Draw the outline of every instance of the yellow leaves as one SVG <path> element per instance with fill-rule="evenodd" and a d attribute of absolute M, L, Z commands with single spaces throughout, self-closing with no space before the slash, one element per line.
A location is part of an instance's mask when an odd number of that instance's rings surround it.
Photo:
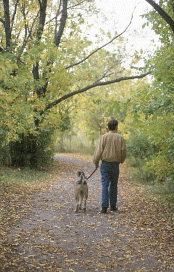
<path fill-rule="evenodd" d="M 99 263 L 99 264 L 102 269 L 106 269 L 106 265 L 102 263 Z"/>
<path fill-rule="evenodd" d="M 5 83 L 8 78 L 9 78 L 9 74 L 12 73 L 13 70 L 16 69 L 17 69 L 17 64 L 14 62 L 9 58 L 4 55 L 4 57 L 1 53 L 0 60 L 0 77 L 1 81 L 3 78 L 3 82 L 5 79 Z"/>
<path fill-rule="evenodd" d="M 141 48 L 139 52 L 136 50 L 134 54 L 134 58 L 132 60 L 131 65 L 135 65 L 136 64 L 140 61 L 142 57 L 143 51 Z"/>
<path fill-rule="evenodd" d="M 119 259 L 117 263 L 117 261 L 109 261 L 106 263 L 101 263 L 103 262 L 98 263 L 99 268 L 103 270 L 101 271 L 105 271 L 105 272 L 109 271 L 109 270 L 117 267 L 119 262 Z"/>
<path fill-rule="evenodd" d="M 171 163 L 165 155 L 161 154 L 162 155 L 153 156 L 151 161 L 147 162 L 143 169 L 145 170 L 149 169 L 157 176 L 159 180 L 163 180 L 164 177 L 168 175 L 167 174 L 173 166 L 172 167 Z"/>

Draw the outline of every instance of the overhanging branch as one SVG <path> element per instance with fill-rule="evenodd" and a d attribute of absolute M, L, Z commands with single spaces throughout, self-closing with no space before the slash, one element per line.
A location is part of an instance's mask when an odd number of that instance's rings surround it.
<path fill-rule="evenodd" d="M 156 3 L 152 0 L 146 0 L 146 2 L 148 2 L 160 15 L 170 26 L 173 32 L 174 32 L 174 22 L 170 16 Z"/>
<path fill-rule="evenodd" d="M 104 86 L 116 83 L 123 81 L 137 79 L 143 78 L 149 74 L 150 74 L 150 72 L 146 72 L 146 73 L 140 75 L 127 77 L 123 77 L 116 79 L 104 82 L 98 82 L 94 83 L 76 91 L 69 93 L 56 100 L 48 105 L 47 106 L 44 111 L 41 112 L 41 115 L 48 110 L 52 108 L 63 101 L 73 96 L 84 92 L 90 89 L 101 86 Z"/>

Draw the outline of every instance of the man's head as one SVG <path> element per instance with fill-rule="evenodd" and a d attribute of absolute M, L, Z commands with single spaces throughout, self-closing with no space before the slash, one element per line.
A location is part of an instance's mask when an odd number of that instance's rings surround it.
<path fill-rule="evenodd" d="M 114 119 L 111 119 L 108 124 L 108 129 L 111 131 L 117 130 L 118 125 L 118 121 Z"/>

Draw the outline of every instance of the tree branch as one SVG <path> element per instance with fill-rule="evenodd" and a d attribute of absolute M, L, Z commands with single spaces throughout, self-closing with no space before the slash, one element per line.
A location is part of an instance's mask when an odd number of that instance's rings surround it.
<path fill-rule="evenodd" d="M 40 6 L 40 10 L 42 8 L 42 4 L 40 0 L 38 0 Z"/>
<path fill-rule="evenodd" d="M 65 69 L 68 69 L 78 65 L 82 63 L 92 56 L 94 54 L 103 48 L 110 44 L 119 37 L 126 32 L 130 25 L 131 25 L 133 17 L 133 12 L 131 18 L 131 19 L 128 25 L 121 33 L 117 35 L 108 42 L 103 45 L 102 46 L 97 48 L 97 49 L 93 51 L 87 56 L 83 59 L 78 62 L 73 64 L 66 67 Z"/>
<path fill-rule="evenodd" d="M 60 0 L 59 7 L 56 14 L 55 21 L 55 34 L 54 34 L 56 38 L 56 36 L 58 25 L 58 17 L 60 13 L 61 3 L 62 5 L 62 0 Z"/>
<path fill-rule="evenodd" d="M 86 0 L 84 0 L 79 3 L 72 6 L 67 7 L 67 10 L 72 9 L 84 3 Z M 56 19 L 56 17 L 57 15 L 56 16 L 47 21 L 46 24 L 50 23 L 51 22 Z M 58 12 L 58 16 L 59 15 L 63 12 L 59 10 L 61 9 L 59 8 L 57 14 Z M 61 0 L 60 0 L 59 7 L 62 5 L 61 4 Z"/>
<path fill-rule="evenodd" d="M 66 22 L 67 16 L 67 8 L 68 0 L 63 0 L 63 6 L 62 15 L 60 20 L 60 24 L 58 32 L 56 30 L 55 33 L 55 37 L 54 42 L 57 47 L 59 46 L 61 38 L 62 37 Z"/>
<path fill-rule="evenodd" d="M 86 2 L 86 0 L 82 0 L 82 1 L 76 4 L 69 7 L 68 9 L 72 9 L 81 5 L 85 2 Z"/>
<path fill-rule="evenodd" d="M 4 20 L 0 18 L 0 22 L 2 22 L 5 27 L 5 21 Z"/>
<path fill-rule="evenodd" d="M 110 76 L 114 74 L 113 72 L 109 74 L 107 73 L 109 72 L 117 65 L 114 65 L 109 68 L 107 70 L 101 77 L 94 82 L 94 84 L 100 81 L 105 78 Z M 115 75 L 123 72 L 124 70 L 120 71 L 119 70 L 116 74 L 115 72 Z"/>
<path fill-rule="evenodd" d="M 12 31 L 15 17 L 17 9 L 17 6 L 19 2 L 19 0 L 17 0 L 15 4 L 15 9 L 12 17 L 11 30 Z"/>
<path fill-rule="evenodd" d="M 173 14 L 174 16 L 174 0 L 170 0 L 172 6 Z"/>
<path fill-rule="evenodd" d="M 116 79 L 104 82 L 98 82 L 94 83 L 76 91 L 69 93 L 56 100 L 48 105 L 47 106 L 44 111 L 41 112 L 41 115 L 48 110 L 52 108 L 63 101 L 73 96 L 84 92 L 88 90 L 96 87 L 108 85 L 116 83 L 123 81 L 136 79 L 143 78 L 149 74 L 150 74 L 150 72 L 146 72 L 146 73 L 140 75 L 127 77 L 123 77 Z"/>
<path fill-rule="evenodd" d="M 40 15 L 38 28 L 36 36 L 38 42 L 39 40 L 40 42 L 42 35 L 45 23 L 46 16 L 47 0 L 42 0 L 42 4 L 39 0 L 40 6 Z"/>
<path fill-rule="evenodd" d="M 17 61 L 19 61 L 25 48 L 28 41 L 31 36 L 32 31 L 35 23 L 38 17 L 39 11 L 38 12 L 33 21 L 32 25 L 30 29 L 27 37 L 25 37 L 22 45 L 21 50 L 18 56 Z"/>
<path fill-rule="evenodd" d="M 152 0 L 144 0 L 147 2 L 154 8 L 167 23 L 171 28 L 174 33 L 174 22 L 170 16 L 156 3 Z"/>

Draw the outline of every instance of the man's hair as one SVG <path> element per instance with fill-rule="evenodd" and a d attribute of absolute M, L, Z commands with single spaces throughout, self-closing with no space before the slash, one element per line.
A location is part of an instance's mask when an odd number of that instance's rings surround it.
<path fill-rule="evenodd" d="M 115 129 L 118 125 L 118 121 L 114 119 L 111 119 L 108 124 L 108 129 L 112 131 L 115 130 Z"/>

